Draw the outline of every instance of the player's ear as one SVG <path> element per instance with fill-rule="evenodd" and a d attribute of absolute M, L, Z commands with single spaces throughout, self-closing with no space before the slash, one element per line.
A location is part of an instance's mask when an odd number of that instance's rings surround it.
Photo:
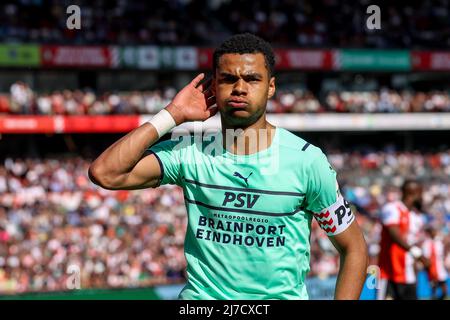
<path fill-rule="evenodd" d="M 269 82 L 268 99 L 272 98 L 275 93 L 276 89 L 275 81 L 275 77 L 271 77 L 271 80 L 270 78 Z"/>
<path fill-rule="evenodd" d="M 216 79 L 215 75 L 212 76 L 211 85 L 211 91 L 214 96 L 216 95 Z"/>

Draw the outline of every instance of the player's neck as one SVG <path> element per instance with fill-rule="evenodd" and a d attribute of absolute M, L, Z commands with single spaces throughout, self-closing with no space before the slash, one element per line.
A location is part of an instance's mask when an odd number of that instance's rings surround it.
<path fill-rule="evenodd" d="M 222 123 L 223 148 L 234 154 L 241 155 L 248 155 L 262 151 L 270 147 L 276 132 L 276 128 L 266 120 L 265 116 L 262 116 L 254 123 L 248 126 L 237 126 L 233 127 L 227 126 Z"/>

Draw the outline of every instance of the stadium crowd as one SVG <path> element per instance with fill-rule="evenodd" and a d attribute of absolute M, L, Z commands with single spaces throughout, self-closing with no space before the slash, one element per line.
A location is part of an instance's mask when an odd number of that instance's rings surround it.
<path fill-rule="evenodd" d="M 68 268 L 74 265 L 80 270 L 81 288 L 124 287 L 181 282 L 185 280 L 183 245 L 186 226 L 186 216 L 181 188 L 174 186 L 165 186 L 155 189 L 146 189 L 138 191 L 108 191 L 97 187 L 88 180 L 87 173 L 89 160 L 76 156 L 54 158 L 30 158 L 20 159 L 6 158 L 0 166 L 0 292 L 10 292 L 67 290 Z M 329 151 L 329 160 L 339 173 L 339 181 L 343 193 L 354 206 L 367 240 L 372 264 L 377 264 L 381 226 L 378 218 L 380 206 L 398 196 L 398 188 L 405 177 L 415 175 L 424 181 L 424 217 L 429 224 L 439 225 L 439 231 L 446 239 L 446 267 L 450 270 L 450 150 L 422 155 L 418 152 L 387 151 L 345 153 L 340 151 Z M 338 266 L 338 256 L 325 234 L 314 221 L 311 240 L 311 276 L 324 277 L 337 274 Z"/>
<path fill-rule="evenodd" d="M 100 95 L 88 90 L 70 90 L 56 91 L 49 93 L 36 93 L 25 82 L 16 82 L 11 86 L 9 95 L 0 95 L 0 113 L 11 114 L 67 115 L 100 115 L 123 114 L 155 114 L 167 105 L 176 94 L 176 89 L 172 87 L 158 90 L 139 91 L 116 93 L 107 92 Z M 450 94 L 445 91 L 432 91 L 428 92 L 400 91 L 385 89 L 377 91 L 342 91 L 338 92 L 332 91 L 319 96 L 314 95 L 311 91 L 299 89 L 287 90 L 282 88 L 277 91 L 276 96 L 268 102 L 267 111 L 271 113 L 315 113 L 330 112 L 353 113 L 395 113 L 418 112 L 450 112 Z"/>
<path fill-rule="evenodd" d="M 0 41 L 17 41 L 64 44 L 114 44 L 213 45 L 213 41 L 219 42 L 232 33 L 249 32 L 264 36 L 267 40 L 276 45 L 297 45 L 313 47 L 419 48 L 448 48 L 450 39 L 450 24 L 447 0 L 429 0 L 410 2 L 406 5 L 394 2 L 380 4 L 382 30 L 371 30 L 367 28 L 366 21 L 369 16 L 367 9 L 372 3 L 366 0 L 324 0 L 316 1 L 274 0 L 251 2 L 232 0 L 164 0 L 152 1 L 151 7 L 143 2 L 129 0 L 92 2 L 85 0 L 76 1 L 81 13 L 81 32 L 66 28 L 66 21 L 69 15 L 66 11 L 68 5 L 67 1 L 24 0 L 0 4 Z"/>
<path fill-rule="evenodd" d="M 69 159 L 23 160 L 6 159 L 0 170 L 0 291 L 53 290 L 65 290 L 68 275 L 67 268 L 71 265 L 80 266 L 81 288 L 128 286 L 176 281 L 183 278 L 184 258 L 183 250 L 185 219 L 182 193 L 178 188 L 168 187 L 131 193 L 126 191 L 112 192 L 94 187 L 87 177 L 88 162 L 80 158 Z"/>

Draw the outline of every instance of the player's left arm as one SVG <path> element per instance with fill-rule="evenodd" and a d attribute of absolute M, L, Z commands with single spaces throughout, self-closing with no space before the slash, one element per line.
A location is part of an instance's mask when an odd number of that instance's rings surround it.
<path fill-rule="evenodd" d="M 360 228 L 355 218 L 348 228 L 344 231 L 334 236 L 329 236 L 329 238 L 340 255 L 340 265 L 335 290 L 335 300 L 350 299 L 355 300 L 359 299 L 366 277 L 368 262 L 368 253 L 366 243 Z"/>
<path fill-rule="evenodd" d="M 319 156 L 315 158 L 310 167 L 308 183 L 308 191 L 306 197 L 307 205 L 307 209 L 312 212 L 319 225 L 326 233 L 340 255 L 340 265 L 335 292 L 335 299 L 359 299 L 364 283 L 366 277 L 368 261 L 368 253 L 367 246 L 360 228 L 348 202 L 345 200 L 340 192 L 336 177 L 336 173 L 329 163 L 325 155 L 321 151 Z"/>

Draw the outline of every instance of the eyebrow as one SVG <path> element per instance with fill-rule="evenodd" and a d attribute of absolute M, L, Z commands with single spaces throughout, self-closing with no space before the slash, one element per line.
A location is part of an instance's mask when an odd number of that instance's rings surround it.
<path fill-rule="evenodd" d="M 246 73 L 242 74 L 242 77 L 252 77 L 260 79 L 264 78 L 263 77 L 261 74 L 254 72 L 249 72 L 251 73 Z M 221 72 L 219 75 L 222 77 L 238 77 L 234 74 L 233 74 L 225 72 Z"/>

